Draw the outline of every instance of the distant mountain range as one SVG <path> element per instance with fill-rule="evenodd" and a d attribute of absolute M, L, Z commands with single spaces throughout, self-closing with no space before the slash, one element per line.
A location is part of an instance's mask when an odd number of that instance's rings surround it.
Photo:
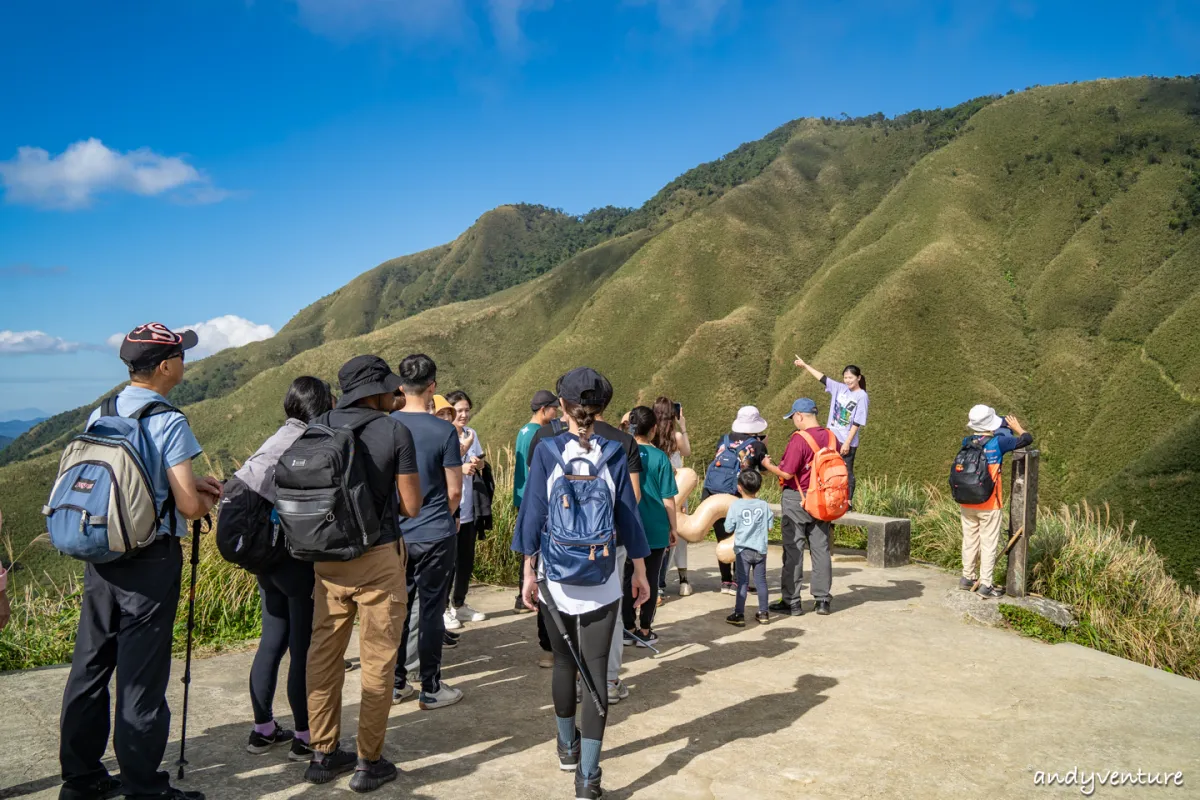
<path fill-rule="evenodd" d="M 4 411 L 0 411 L 0 423 L 12 421 L 37 419 L 38 420 L 46 419 L 53 415 L 52 413 L 38 408 L 22 408 Z"/>
<path fill-rule="evenodd" d="M 381 264 L 300 312 L 275 337 L 189 364 L 187 378 L 174 392 L 209 456 L 227 466 L 245 459 L 282 420 L 282 398 L 291 379 L 308 373 L 334 381 L 339 365 L 355 354 L 377 353 L 393 364 L 410 352 L 426 352 L 438 361 L 441 388 L 468 390 L 477 405 L 476 425 L 485 446 L 511 445 L 534 393 L 569 368 L 585 363 L 606 373 L 617 389 L 612 417 L 666 392 L 685 406 L 698 463 L 705 460 L 741 405 L 754 402 L 771 421 L 770 452 L 781 453 L 788 430 L 782 414 L 797 396 L 828 403 L 821 386 L 791 364 L 796 353 L 836 376 L 847 362 L 860 365 L 868 377 L 872 411 L 856 464 L 862 475 L 918 478 L 943 485 L 971 406 L 982 402 L 1021 417 L 1042 453 L 1041 500 L 1049 508 L 1060 502 L 1106 503 L 1154 540 L 1177 578 L 1196 584 L 1200 554 L 1200 77 L 1125 79 L 1033 88 L 1010 96 L 978 98 L 953 108 L 847 119 L 800 119 L 677 178 L 639 209 L 600 209 L 578 218 L 536 205 L 507 205 L 488 212 L 453 242 Z M 95 402 L 45 421 L 0 453 L 0 496 L 17 545 L 45 529 L 40 516 L 65 439 L 80 428 Z"/>
<path fill-rule="evenodd" d="M 39 416 L 34 416 L 30 418 L 0 420 L 0 437 L 5 437 L 11 441 L 32 428 L 49 417 L 44 412 Z M 35 409 L 24 409 L 21 411 L 38 411 Z M 0 450 L 6 443 L 8 442 L 0 443 Z"/>
<path fill-rule="evenodd" d="M 10 444 L 14 439 L 6 436 L 0 435 L 0 450 L 2 450 Z"/>

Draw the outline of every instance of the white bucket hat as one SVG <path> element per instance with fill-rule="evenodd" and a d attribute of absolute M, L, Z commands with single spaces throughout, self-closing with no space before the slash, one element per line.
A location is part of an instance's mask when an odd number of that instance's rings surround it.
<path fill-rule="evenodd" d="M 1003 422 L 1002 418 L 998 416 L 993 408 L 987 405 L 979 404 L 971 408 L 969 415 L 968 428 L 973 431 L 982 433 L 993 432 L 1002 426 Z"/>
<path fill-rule="evenodd" d="M 761 433 L 767 429 L 768 423 L 755 406 L 745 406 L 740 408 L 730 430 L 736 433 L 752 434 L 752 435 Z"/>

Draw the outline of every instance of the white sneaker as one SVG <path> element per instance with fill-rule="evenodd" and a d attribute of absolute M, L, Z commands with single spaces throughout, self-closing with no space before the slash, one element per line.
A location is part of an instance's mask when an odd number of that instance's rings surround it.
<path fill-rule="evenodd" d="M 442 682 L 437 692 L 432 693 L 420 692 L 419 699 L 419 707 L 423 710 L 429 710 L 455 704 L 463 698 L 463 692 Z"/>
<path fill-rule="evenodd" d="M 615 682 L 611 681 L 607 682 L 607 691 L 609 704 L 615 704 L 629 696 L 629 690 L 623 681 L 619 680 Z"/>
<path fill-rule="evenodd" d="M 479 612 L 468 605 L 464 604 L 453 610 L 457 619 L 473 623 L 485 621 L 488 617 L 483 612 Z"/>
<path fill-rule="evenodd" d="M 457 617 L 455 609 L 449 608 L 444 614 L 444 626 L 446 630 L 456 630 L 462 628 L 462 623 Z"/>

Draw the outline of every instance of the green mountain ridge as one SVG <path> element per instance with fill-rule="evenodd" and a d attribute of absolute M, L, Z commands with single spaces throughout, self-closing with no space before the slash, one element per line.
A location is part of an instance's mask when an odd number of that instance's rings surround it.
<path fill-rule="evenodd" d="M 391 361 L 421 350 L 438 360 L 442 388 L 466 388 L 478 405 L 476 424 L 486 445 L 507 445 L 528 415 L 528 397 L 569 367 L 585 362 L 607 373 L 617 388 L 616 411 L 664 392 L 685 404 L 700 459 L 742 404 L 757 403 L 772 422 L 771 450 L 783 448 L 782 413 L 797 395 L 828 405 L 820 386 L 791 365 L 795 352 L 834 374 L 846 363 L 858 363 L 868 376 L 873 411 L 857 461 L 862 472 L 942 481 L 971 404 L 985 402 L 1023 417 L 1043 454 L 1042 500 L 1107 502 L 1153 539 L 1178 578 L 1195 584 L 1200 560 L 1200 455 L 1200 80 L 1140 78 L 1045 87 L 892 119 L 798 120 L 674 181 L 639 210 L 605 209 L 577 218 L 537 206 L 505 206 L 488 213 L 454 243 L 384 263 L 302 311 L 275 338 L 199 361 L 176 392 L 208 453 L 227 463 L 243 459 L 282 421 L 281 397 L 292 377 L 308 373 L 332 379 L 346 357 L 372 351 Z M 68 415 L 45 422 L 9 447 L 0 482 L 6 517 L 19 542 L 37 533 L 60 442 L 74 425 Z"/>

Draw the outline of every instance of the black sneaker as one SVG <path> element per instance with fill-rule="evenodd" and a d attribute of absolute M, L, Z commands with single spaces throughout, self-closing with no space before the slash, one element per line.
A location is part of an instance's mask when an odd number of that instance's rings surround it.
<path fill-rule="evenodd" d="M 303 778 L 309 783 L 320 784 L 328 783 L 340 775 L 350 771 L 355 768 L 358 760 L 355 754 L 344 751 L 339 748 L 331 753 L 326 754 L 313 750 L 310 763 Z"/>
<path fill-rule="evenodd" d="M 453 649 L 458 646 L 458 638 L 451 636 L 447 631 L 443 638 L 443 649 Z"/>
<path fill-rule="evenodd" d="M 831 600 L 827 598 L 825 599 L 820 599 L 816 601 L 816 613 L 819 615 L 829 615 L 831 612 Z"/>
<path fill-rule="evenodd" d="M 282 728 L 276 724 L 273 732 L 265 735 L 252 730 L 246 749 L 247 753 L 258 755 L 265 754 L 273 747 L 279 744 L 290 742 L 294 739 L 294 732 Z"/>
<path fill-rule="evenodd" d="M 169 787 L 165 792 L 157 796 L 156 800 L 205 800 L 205 795 L 197 791 L 187 791 L 174 787 Z"/>
<path fill-rule="evenodd" d="M 301 762 L 310 761 L 313 754 L 313 751 L 309 744 L 298 738 L 293 738 L 288 757 L 290 761 L 297 762 Z"/>
<path fill-rule="evenodd" d="M 748 585 L 748 593 L 753 594 L 757 594 L 757 589 L 755 584 L 752 583 Z"/>
<path fill-rule="evenodd" d="M 758 612 L 755 616 L 756 621 L 760 624 L 765 624 L 769 623 L 770 619 L 769 613 L 765 612 Z"/>
<path fill-rule="evenodd" d="M 122 790 L 122 785 L 120 780 L 110 775 L 105 776 L 83 786 L 77 786 L 65 784 L 60 788 L 59 800 L 110 800 L 119 796 Z"/>
<path fill-rule="evenodd" d="M 745 627 L 745 619 L 744 614 L 736 613 L 732 613 L 726 617 L 726 622 L 737 627 Z"/>
<path fill-rule="evenodd" d="M 633 646 L 637 643 L 631 632 L 626 630 L 622 633 L 623 642 L 623 646 Z"/>
<path fill-rule="evenodd" d="M 581 746 L 581 734 L 576 728 L 573 744 L 566 748 L 556 737 L 557 753 L 561 771 L 573 771 L 577 769 L 580 760 Z"/>
<path fill-rule="evenodd" d="M 370 761 L 360 758 L 357 761 L 354 774 L 349 783 L 350 788 L 355 792 L 364 793 L 376 790 L 388 782 L 395 780 L 398 775 L 398 771 L 394 764 L 381 756 L 378 760 Z"/>
<path fill-rule="evenodd" d="M 598 768 L 594 776 L 585 779 L 579 768 L 576 768 L 575 775 L 575 790 L 576 800 L 599 800 L 603 795 L 603 791 L 601 787 L 602 769 Z"/>
<path fill-rule="evenodd" d="M 784 613 L 789 613 L 792 607 L 782 599 L 768 604 L 768 610 Z"/>
<path fill-rule="evenodd" d="M 448 630 L 444 630 L 444 636 L 455 640 L 456 641 L 461 637 L 461 633 L 453 631 Z"/>

